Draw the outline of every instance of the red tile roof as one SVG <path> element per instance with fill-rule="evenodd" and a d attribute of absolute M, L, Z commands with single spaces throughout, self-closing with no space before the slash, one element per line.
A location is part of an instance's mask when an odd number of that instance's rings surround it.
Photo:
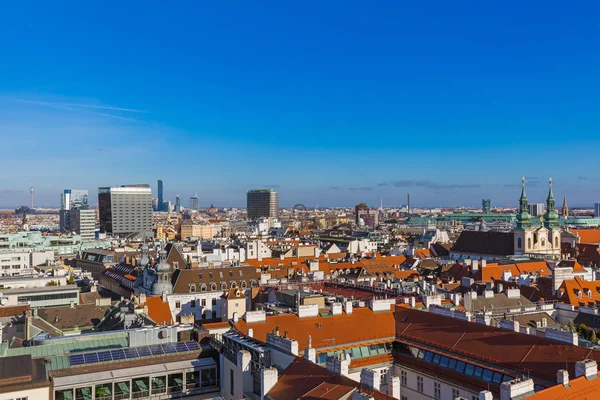
<path fill-rule="evenodd" d="M 433 346 L 440 350 L 449 352 L 525 373 L 537 378 L 555 382 L 557 370 L 567 368 L 570 374 L 574 374 L 575 362 L 589 358 L 600 361 L 600 352 L 580 347 L 562 344 L 546 340 L 540 337 L 512 332 L 493 327 L 473 323 L 418 310 L 396 307 L 395 315 L 397 340 L 407 343 L 417 343 Z"/>
<path fill-rule="evenodd" d="M 600 398 L 600 379 L 596 378 L 596 379 L 589 380 L 585 377 L 578 377 L 580 378 L 570 379 L 567 387 L 561 384 L 539 391 L 534 395 L 526 399 L 530 400 L 590 400 Z"/>
<path fill-rule="evenodd" d="M 146 304 L 148 308 L 148 316 L 155 322 L 160 325 L 167 324 L 173 324 L 172 314 L 168 302 L 163 302 L 161 296 L 156 296 L 152 297 L 148 297 L 146 300 Z"/>
<path fill-rule="evenodd" d="M 394 336 L 394 315 L 391 311 L 374 312 L 368 308 L 355 308 L 352 314 L 344 314 L 327 317 L 316 317 L 300 318 L 295 314 L 285 314 L 267 317 L 266 322 L 261 322 L 248 324 L 242 319 L 234 326 L 245 335 L 248 328 L 253 328 L 253 337 L 266 343 L 266 335 L 277 327 L 281 333 L 286 332 L 288 337 L 297 341 L 301 352 L 307 347 L 309 334 L 312 339 L 312 347 L 317 348 L 343 345 L 366 341 L 378 340 Z"/>
<path fill-rule="evenodd" d="M 600 243 L 600 229 L 584 229 L 580 230 L 572 230 L 571 232 L 579 236 L 580 238 L 580 243 L 585 244 L 596 244 Z"/>

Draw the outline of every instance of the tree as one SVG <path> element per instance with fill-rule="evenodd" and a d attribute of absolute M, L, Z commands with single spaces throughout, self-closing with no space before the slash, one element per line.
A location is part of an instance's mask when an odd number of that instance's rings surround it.
<path fill-rule="evenodd" d="M 53 280 L 50 280 L 47 284 L 47 286 L 57 286 L 57 282 Z"/>
<path fill-rule="evenodd" d="M 585 324 L 581 323 L 577 328 L 577 332 L 582 336 L 584 336 L 587 330 L 587 326 Z"/>
<path fill-rule="evenodd" d="M 595 344 L 598 342 L 597 336 L 595 331 L 594 330 L 590 330 L 589 341 Z"/>
<path fill-rule="evenodd" d="M 572 320 L 568 322 L 567 326 L 569 331 L 571 332 L 575 332 L 575 327 L 573 322 Z"/>
<path fill-rule="evenodd" d="M 74 284 L 75 282 L 73 275 L 70 275 L 67 281 L 68 284 Z"/>

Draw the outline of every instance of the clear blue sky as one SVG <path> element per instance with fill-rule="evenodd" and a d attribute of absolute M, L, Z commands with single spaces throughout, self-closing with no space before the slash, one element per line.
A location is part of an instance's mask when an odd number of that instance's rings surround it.
<path fill-rule="evenodd" d="M 88 188 L 93 199 L 98 186 L 149 182 L 156 191 L 156 179 L 164 179 L 167 198 L 173 199 L 178 192 L 187 206 L 189 196 L 198 191 L 201 205 L 242 206 L 249 188 L 269 186 L 278 188 L 282 205 L 351 205 L 363 201 L 370 204 L 401 205 L 410 190 L 414 205 L 430 206 L 479 204 L 483 196 L 496 205 L 517 204 L 521 175 L 530 177 L 529 200 L 544 201 L 549 177 L 554 177 L 557 198 L 567 193 L 571 205 L 587 205 L 600 200 L 598 152 L 600 141 L 600 2 L 423 2 L 286 1 L 258 2 L 103 2 L 4 2 L 0 14 L 0 206 L 27 204 L 29 180 L 34 182 L 38 205 L 57 205 L 62 188 Z"/>

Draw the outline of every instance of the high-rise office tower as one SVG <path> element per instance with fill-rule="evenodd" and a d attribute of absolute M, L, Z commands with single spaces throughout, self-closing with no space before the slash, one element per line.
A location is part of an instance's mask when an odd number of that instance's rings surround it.
<path fill-rule="evenodd" d="M 194 196 L 190 197 L 190 209 L 193 210 L 197 211 L 199 208 L 198 197 L 197 192 Z"/>
<path fill-rule="evenodd" d="M 65 189 L 61 195 L 61 210 L 69 210 L 81 208 L 88 208 L 88 190 L 76 189 Z"/>
<path fill-rule="evenodd" d="M 600 218 L 600 203 L 594 203 L 594 217 L 596 218 Z"/>
<path fill-rule="evenodd" d="M 163 205 L 164 201 L 163 192 L 163 182 L 162 180 L 158 180 L 158 211 L 164 211 L 164 207 Z"/>
<path fill-rule="evenodd" d="M 150 186 L 146 184 L 140 185 L 125 185 L 118 187 L 100 187 L 98 190 L 98 201 L 100 229 L 103 232 L 109 233 L 116 236 L 140 233 L 147 235 L 151 234 L 153 226 L 152 211 L 152 195 Z"/>
<path fill-rule="evenodd" d="M 482 199 L 482 209 L 483 213 L 487 214 L 491 212 L 491 200 L 489 199 Z"/>
<path fill-rule="evenodd" d="M 158 198 L 152 198 L 152 207 L 153 211 L 159 211 L 158 202 Z"/>
<path fill-rule="evenodd" d="M 88 190 L 76 189 L 65 189 L 61 195 L 60 226 L 61 233 L 72 233 L 80 235 L 83 240 L 87 241 L 94 240 L 95 236 L 95 226 L 96 224 L 95 211 L 88 209 Z"/>
<path fill-rule="evenodd" d="M 528 204 L 529 210 L 529 214 L 533 217 L 537 217 L 541 216 L 545 213 L 546 209 L 546 204 L 542 203 L 530 203 L 532 204 Z"/>
<path fill-rule="evenodd" d="M 175 212 L 179 213 L 180 211 L 181 213 L 181 204 L 180 197 L 177 193 L 176 197 L 175 208 Z"/>
<path fill-rule="evenodd" d="M 278 193 L 273 189 L 255 189 L 247 192 L 247 215 L 248 219 L 269 218 L 278 218 L 279 205 L 278 200 Z"/>

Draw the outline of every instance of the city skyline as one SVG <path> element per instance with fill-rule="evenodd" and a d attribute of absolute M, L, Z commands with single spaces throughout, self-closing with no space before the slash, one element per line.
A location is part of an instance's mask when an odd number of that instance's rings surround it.
<path fill-rule="evenodd" d="M 493 206 L 516 205 L 514 192 L 522 175 L 528 176 L 530 196 L 541 202 L 548 177 L 555 178 L 557 194 L 567 193 L 571 206 L 590 206 L 600 200 L 600 173 L 589 167 L 597 161 L 594 149 L 600 145 L 597 95 L 600 85 L 595 18 L 599 5 L 590 3 L 564 13 L 562 7 L 525 5 L 498 7 L 476 3 L 461 10 L 441 2 L 435 7 L 383 3 L 379 8 L 344 3 L 308 4 L 273 5 L 264 9 L 249 6 L 191 5 L 175 10 L 157 5 L 144 7 L 145 25 L 136 22 L 140 7 L 134 3 L 124 4 L 118 16 L 109 7 L 90 10 L 75 4 L 69 12 L 41 2 L 35 9 L 16 3 L 5 6 L 0 33 L 13 39 L 3 44 L 4 56 L 12 62 L 0 64 L 0 128 L 4 142 L 0 154 L 0 165 L 11 172 L 0 177 L 0 208 L 29 204 L 29 181 L 34 182 L 36 206 L 58 206 L 57 194 L 65 187 L 88 189 L 92 204 L 97 201 L 97 188 L 129 182 L 148 182 L 156 195 L 156 179 L 165 180 L 165 197 L 173 202 L 178 192 L 185 200 L 198 191 L 200 205 L 243 206 L 247 189 L 271 186 L 280 192 L 281 205 L 352 206 L 359 203 L 401 205 L 410 190 L 415 206 L 478 206 L 483 198 L 490 198 Z M 146 26 L 164 26 L 157 31 Z"/>

